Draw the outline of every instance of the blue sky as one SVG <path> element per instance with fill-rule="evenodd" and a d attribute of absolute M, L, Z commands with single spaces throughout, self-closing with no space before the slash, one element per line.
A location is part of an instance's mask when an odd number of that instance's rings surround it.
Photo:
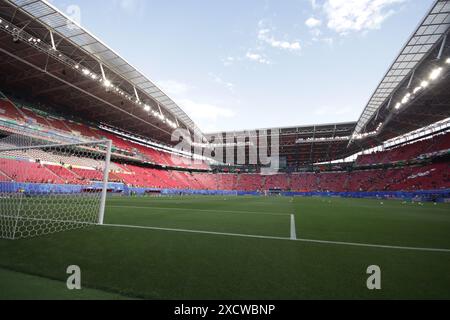
<path fill-rule="evenodd" d="M 51 0 L 57 7 L 70 15 L 75 5 L 80 8 L 81 24 L 101 39 L 160 86 L 197 124 L 205 132 L 304 125 L 350 121 L 356 121 L 385 72 L 434 1 L 430 0 L 225 0 Z"/>

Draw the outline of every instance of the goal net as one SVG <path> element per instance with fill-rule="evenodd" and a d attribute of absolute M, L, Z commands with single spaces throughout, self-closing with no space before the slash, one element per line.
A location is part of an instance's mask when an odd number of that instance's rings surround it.
<path fill-rule="evenodd" d="M 65 144 L 55 144 L 43 143 L 26 137 L 16 136 L 10 136 L 0 140 L 0 238 L 9 239 L 18 239 L 34 237 L 90 226 L 97 224 L 103 224 L 104 211 L 107 192 L 111 146 L 111 141 L 99 141 L 83 143 Z"/>

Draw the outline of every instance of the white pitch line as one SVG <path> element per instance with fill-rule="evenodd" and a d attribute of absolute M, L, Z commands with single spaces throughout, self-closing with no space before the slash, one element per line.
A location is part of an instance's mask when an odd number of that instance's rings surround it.
<path fill-rule="evenodd" d="M 246 211 L 242 211 L 220 210 L 200 209 L 178 208 L 171 208 L 167 207 L 163 208 L 159 207 L 155 207 L 131 206 L 120 206 L 116 205 L 114 206 L 110 205 L 106 207 L 109 208 L 129 208 L 142 209 L 161 210 L 168 211 L 166 210 L 185 211 L 207 212 L 225 213 L 238 214 L 256 214 L 263 215 L 282 216 L 289 215 L 289 213 L 274 213 L 264 212 Z"/>
<path fill-rule="evenodd" d="M 432 248 L 412 247 L 402 246 L 380 245 L 373 244 L 357 243 L 348 242 L 330 241 L 323 240 L 303 239 L 297 239 L 297 241 L 302 242 L 322 244 L 341 245 L 351 246 L 364 247 L 376 248 L 387 249 L 394 249 L 403 250 L 416 251 L 437 252 L 441 252 L 450 253 L 450 249 Z"/>
<path fill-rule="evenodd" d="M 297 240 L 296 227 L 295 219 L 295 215 L 293 214 L 291 214 L 291 222 L 290 227 L 291 225 L 290 236 L 291 240 Z"/>
<path fill-rule="evenodd" d="M 209 231 L 191 230 L 185 229 L 163 228 L 158 227 L 136 226 L 129 225 L 109 224 L 104 224 L 99 226 L 122 228 L 141 229 L 147 230 L 168 231 L 173 232 L 188 233 L 201 234 L 214 235 L 227 236 L 238 237 L 253 238 L 264 239 L 285 240 L 289 240 L 289 238 L 278 237 L 272 236 L 252 235 L 242 234 L 231 233 L 217 232 Z"/>
<path fill-rule="evenodd" d="M 298 239 L 292 240 L 291 238 L 283 237 L 270 236 L 254 235 L 230 233 L 206 231 L 193 230 L 168 228 L 140 226 L 126 225 L 114 224 L 104 224 L 99 226 L 119 228 L 139 229 L 185 233 L 200 234 L 224 236 L 248 238 L 293 241 L 308 243 L 323 244 L 347 246 L 365 247 L 383 249 L 391 249 L 412 251 L 433 252 L 450 253 L 450 249 L 430 248 L 399 246 L 382 245 L 359 243 L 346 242 L 332 241 L 308 239 Z"/>

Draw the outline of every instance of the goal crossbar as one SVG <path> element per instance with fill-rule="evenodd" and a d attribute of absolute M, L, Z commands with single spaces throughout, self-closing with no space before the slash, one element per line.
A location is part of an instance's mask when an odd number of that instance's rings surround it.
<path fill-rule="evenodd" d="M 12 151 L 19 151 L 35 149 L 45 149 L 57 147 L 74 147 L 81 146 L 96 145 L 100 145 L 102 144 L 109 148 L 112 144 L 111 140 L 100 140 L 96 141 L 82 142 L 77 143 L 63 144 L 53 144 L 35 145 L 6 148 L 2 148 L 0 145 L 0 154 L 1 152 Z"/>

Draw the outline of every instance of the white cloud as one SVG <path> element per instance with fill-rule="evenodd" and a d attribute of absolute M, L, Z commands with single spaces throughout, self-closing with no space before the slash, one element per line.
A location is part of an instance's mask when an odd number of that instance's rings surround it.
<path fill-rule="evenodd" d="M 311 29 L 310 32 L 314 37 L 318 37 L 322 35 L 322 31 L 319 29 Z"/>
<path fill-rule="evenodd" d="M 144 0 L 114 0 L 114 4 L 126 13 L 135 15 L 136 14 L 141 14 L 146 1 Z"/>
<path fill-rule="evenodd" d="M 158 86 L 165 92 L 170 95 L 174 95 L 177 96 L 182 95 L 188 92 L 190 88 L 189 86 L 183 83 L 177 81 L 171 80 L 163 80 L 157 82 Z"/>
<path fill-rule="evenodd" d="M 222 59 L 223 65 L 226 66 L 230 66 L 234 64 L 234 63 L 237 59 L 235 57 L 229 56 L 224 59 Z"/>
<path fill-rule="evenodd" d="M 191 86 L 175 80 L 165 80 L 157 82 L 161 89 L 167 93 L 180 107 L 184 111 L 194 120 L 200 128 L 205 128 L 217 126 L 217 121 L 223 118 L 231 118 L 235 116 L 235 114 L 233 110 L 218 105 L 214 103 L 202 102 L 194 101 L 191 97 L 193 94 Z M 219 77 L 215 77 L 214 81 L 223 81 L 223 83 L 226 87 L 233 86 L 231 83 L 225 82 Z"/>
<path fill-rule="evenodd" d="M 268 59 L 257 53 L 254 53 L 250 51 L 249 50 L 246 54 L 246 58 L 252 61 L 257 62 L 263 64 L 271 64 L 271 63 Z"/>
<path fill-rule="evenodd" d="M 235 116 L 234 111 L 230 109 L 217 106 L 217 105 L 205 103 L 201 103 L 195 102 L 190 99 L 184 98 L 186 99 L 178 99 L 177 101 L 181 108 L 190 116 L 194 119 L 215 121 L 221 118 L 231 118 Z"/>
<path fill-rule="evenodd" d="M 350 107 L 339 107 L 321 106 L 323 107 L 316 108 L 314 112 L 316 114 L 314 115 L 320 116 L 331 115 L 340 116 L 348 114 L 352 111 Z"/>
<path fill-rule="evenodd" d="M 334 39 L 332 38 L 323 38 L 319 40 L 325 43 L 330 46 L 330 47 L 334 45 Z"/>
<path fill-rule="evenodd" d="M 216 83 L 224 87 L 229 90 L 229 91 L 233 93 L 234 91 L 235 85 L 232 83 L 224 80 L 219 76 L 212 73 L 209 73 L 209 75 L 213 80 Z"/>
<path fill-rule="evenodd" d="M 391 7 L 407 0 L 328 0 L 324 3 L 323 8 L 328 20 L 327 26 L 331 29 L 343 35 L 353 32 L 359 32 L 368 30 L 379 29 L 384 21 L 396 11 Z"/>
<path fill-rule="evenodd" d="M 301 46 L 299 42 L 297 41 L 291 42 L 287 41 L 283 41 L 275 39 L 272 35 L 270 35 L 271 31 L 270 29 L 264 28 L 259 30 L 258 34 L 258 38 L 259 40 L 264 42 L 275 48 L 293 51 L 296 51 L 301 50 Z"/>
<path fill-rule="evenodd" d="M 310 2 L 313 9 L 318 9 L 319 7 L 319 6 L 317 2 L 317 0 L 309 0 L 309 2 Z"/>
<path fill-rule="evenodd" d="M 313 17 L 311 17 L 305 21 L 306 26 L 310 28 L 316 28 L 322 25 L 322 21 Z"/>

